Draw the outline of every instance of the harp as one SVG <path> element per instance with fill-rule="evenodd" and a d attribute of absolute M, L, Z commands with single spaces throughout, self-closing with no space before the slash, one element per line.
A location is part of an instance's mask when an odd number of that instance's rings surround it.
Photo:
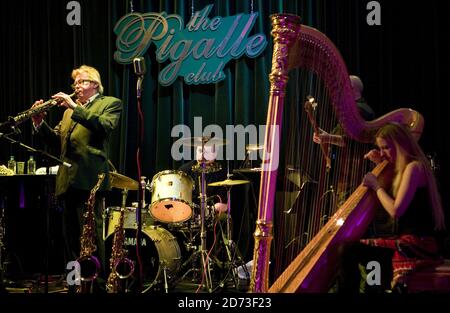
<path fill-rule="evenodd" d="M 287 225 L 282 223 L 284 215 L 274 225 L 274 220 L 280 214 L 290 213 L 292 208 L 282 210 L 276 205 L 277 177 L 282 176 L 290 178 L 286 170 L 290 167 L 283 160 L 293 160 L 303 154 L 303 150 L 312 141 L 310 131 L 303 129 L 292 127 L 296 133 L 304 132 L 304 138 L 292 144 L 288 142 L 285 146 L 296 147 L 294 152 L 283 151 L 280 147 L 283 143 L 283 117 L 300 116 L 300 110 L 286 114 L 285 103 L 298 101 L 299 96 L 293 97 L 287 93 L 288 82 L 292 77 L 291 73 L 304 68 L 311 74 L 295 74 L 298 81 L 305 77 L 321 83 L 320 89 L 309 88 L 308 92 L 324 93 L 332 108 L 323 115 L 333 114 L 347 136 L 353 141 L 363 143 L 372 142 L 374 132 L 388 122 L 398 122 L 407 125 L 417 139 L 421 135 L 424 121 L 419 112 L 405 108 L 398 109 L 371 121 L 364 120 L 358 110 L 353 94 L 346 66 L 338 50 L 326 36 L 317 30 L 301 24 L 298 16 L 286 14 L 271 15 L 274 46 L 271 72 L 269 76 L 270 84 L 270 92 L 259 198 L 258 214 L 256 224 L 252 274 L 249 292 L 326 292 L 332 275 L 336 256 L 335 245 L 344 240 L 355 240 L 362 236 L 373 217 L 376 201 L 373 194 L 360 184 L 361 180 L 350 175 L 350 180 L 357 183 L 349 197 L 340 205 L 334 204 L 335 209 L 327 211 L 328 219 L 324 221 L 315 215 L 316 206 L 323 206 L 325 192 L 323 186 L 330 185 L 334 178 L 326 174 L 314 175 L 314 180 L 319 189 L 318 195 L 305 197 L 311 212 L 306 214 L 303 206 L 301 223 L 294 224 L 294 228 L 306 225 L 311 239 L 297 250 L 288 265 L 273 277 L 273 284 L 269 287 L 269 261 L 271 257 L 271 247 L 273 239 L 281 236 Z M 320 154 L 304 154 L 302 163 L 311 163 L 312 170 L 318 163 L 324 169 Z M 341 168 L 345 168 L 347 173 L 352 174 L 355 164 L 348 166 L 335 166 L 334 176 L 343 177 Z M 382 162 L 372 172 L 377 176 L 385 174 L 386 163 Z M 304 118 L 300 117 L 292 125 L 304 124 Z M 297 177 L 307 177 L 311 175 L 300 173 Z M 277 254 L 275 259 L 283 259 Z M 324 125 L 323 119 L 318 123 Z M 312 223 L 319 224 L 312 227 Z"/>

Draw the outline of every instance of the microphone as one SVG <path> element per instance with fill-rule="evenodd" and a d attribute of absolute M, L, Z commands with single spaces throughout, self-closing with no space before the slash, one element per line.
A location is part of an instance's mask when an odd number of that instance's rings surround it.
<path fill-rule="evenodd" d="M 142 93 L 142 85 L 145 73 L 146 73 L 146 68 L 145 59 L 142 57 L 137 57 L 133 59 L 133 65 L 135 74 L 138 76 L 137 84 L 136 86 L 137 96 L 140 100 Z"/>
<path fill-rule="evenodd" d="M 134 72 L 137 76 L 141 76 L 145 75 L 146 71 L 146 66 L 144 57 L 137 57 L 133 59 L 133 62 Z"/>

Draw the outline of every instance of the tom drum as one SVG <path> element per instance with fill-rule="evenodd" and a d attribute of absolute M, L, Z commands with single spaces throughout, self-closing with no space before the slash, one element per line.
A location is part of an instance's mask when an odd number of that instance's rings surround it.
<path fill-rule="evenodd" d="M 158 173 L 153 178 L 150 187 L 152 193 L 150 209 L 151 215 L 158 221 L 166 223 L 177 223 L 186 221 L 191 218 L 193 213 L 192 206 L 192 192 L 194 185 L 192 178 L 182 171 L 171 171 L 169 170 Z"/>

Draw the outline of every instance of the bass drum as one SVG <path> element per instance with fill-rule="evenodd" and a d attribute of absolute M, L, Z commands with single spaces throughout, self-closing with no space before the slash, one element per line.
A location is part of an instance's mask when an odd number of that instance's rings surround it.
<path fill-rule="evenodd" d="M 141 233 L 141 258 L 143 265 L 143 276 L 144 288 L 143 292 L 151 290 L 157 290 L 165 287 L 165 276 L 169 285 L 174 281 L 181 266 L 181 255 L 180 248 L 175 237 L 167 230 L 159 226 L 146 226 Z M 138 291 L 138 275 L 137 277 L 138 264 L 136 256 L 136 229 L 132 228 L 124 228 L 125 234 L 124 243 L 124 247 L 128 252 L 127 257 L 135 263 L 135 271 L 130 279 L 127 283 L 127 289 L 130 291 Z M 112 233 L 105 239 L 105 249 L 107 264 L 108 274 L 109 276 L 109 261 L 111 255 L 114 238 L 114 233 Z"/>

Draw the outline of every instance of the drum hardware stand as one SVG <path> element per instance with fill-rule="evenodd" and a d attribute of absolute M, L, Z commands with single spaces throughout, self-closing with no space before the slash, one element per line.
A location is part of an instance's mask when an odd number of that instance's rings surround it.
<path fill-rule="evenodd" d="M 232 239 L 231 228 L 231 190 L 232 186 L 242 184 L 248 183 L 250 181 L 240 180 L 231 180 L 232 173 L 231 175 L 229 169 L 229 163 L 228 165 L 227 174 L 227 178 L 225 181 L 209 184 L 212 186 L 224 186 L 227 191 L 227 207 L 226 230 L 226 236 L 221 226 L 221 230 L 223 242 L 227 255 L 227 259 L 226 266 L 228 270 L 224 278 L 220 284 L 220 287 L 223 287 L 225 281 L 228 277 L 228 274 L 231 273 L 235 289 L 238 287 L 238 266 L 235 261 L 238 259 L 242 266 L 246 263 L 242 261 L 242 257 L 237 247 Z"/>
<path fill-rule="evenodd" d="M 226 186 L 227 192 L 227 208 L 226 231 L 226 237 L 222 231 L 222 236 L 228 259 L 227 262 L 228 271 L 231 271 L 233 283 L 235 288 L 239 287 L 238 286 L 238 272 L 237 270 L 238 266 L 235 262 L 237 258 L 241 259 L 238 249 L 235 245 L 234 241 L 232 240 L 231 229 L 231 186 Z M 228 172 L 227 178 L 228 180 L 231 176 Z"/>
<path fill-rule="evenodd" d="M 183 272 L 185 270 L 186 266 L 190 264 L 191 266 L 181 277 L 177 279 L 176 284 L 184 280 L 189 273 L 194 273 L 192 281 L 197 281 L 199 269 L 198 269 L 196 259 L 200 250 L 199 250 L 198 246 L 196 246 L 194 242 L 195 238 L 198 234 L 193 236 L 192 223 L 189 227 L 189 235 L 185 235 L 183 232 L 183 237 L 188 243 L 184 244 L 186 251 L 190 253 L 189 257 L 180 267 L 180 272 Z"/>
<path fill-rule="evenodd" d="M 169 280 L 167 274 L 167 265 L 164 260 L 160 263 L 162 266 L 162 268 L 164 280 L 164 289 L 165 293 L 169 293 Z M 151 290 L 155 285 L 156 287 L 159 281 L 156 278 L 153 282 L 142 291 L 142 293 L 146 293 Z M 159 267 L 156 277 L 159 277 L 161 269 L 161 267 Z"/>
<path fill-rule="evenodd" d="M 206 203 L 207 196 L 206 193 L 206 161 L 204 157 L 204 143 L 202 140 L 202 149 L 201 172 L 201 188 L 200 192 L 201 208 L 201 226 L 200 237 L 201 243 L 200 247 L 201 261 L 201 272 L 203 272 L 205 276 L 205 282 L 208 292 L 212 292 L 212 281 L 210 268 L 208 260 L 208 253 L 206 245 L 206 227 L 205 223 Z"/>
<path fill-rule="evenodd" d="M 207 235 L 205 218 L 207 197 L 206 192 L 206 161 L 204 155 L 204 146 L 205 142 L 202 140 L 202 157 L 200 163 L 200 168 L 201 176 L 199 177 L 200 187 L 200 192 L 199 196 L 201 204 L 200 207 L 200 213 L 201 219 L 200 224 L 201 228 L 200 231 L 200 246 L 197 247 L 197 251 L 193 252 L 185 262 L 181 266 L 182 270 L 187 264 L 191 263 L 193 266 L 176 281 L 179 282 L 183 280 L 190 272 L 194 272 L 193 281 L 198 277 L 194 274 L 198 272 L 198 268 L 195 265 L 194 261 L 200 253 L 200 283 L 202 283 L 202 274 L 205 278 L 205 286 L 208 292 L 212 292 L 212 282 L 211 271 L 207 247 L 206 237 Z M 191 229 L 190 234 L 191 244 L 193 240 Z"/>
<path fill-rule="evenodd" d="M 188 242 L 185 245 L 187 251 L 190 251 L 195 250 L 194 237 L 192 227 L 193 227 L 191 223 L 189 225 L 189 237 L 187 238 Z"/>
<path fill-rule="evenodd" d="M 244 169 L 249 168 L 249 169 L 253 168 L 253 163 L 252 152 L 258 150 L 259 148 L 252 149 L 249 144 L 248 146 L 247 144 L 246 150 L 246 154 L 245 158 L 240 167 L 242 169 Z"/>
<path fill-rule="evenodd" d="M 169 292 L 168 288 L 169 289 L 168 283 L 167 272 L 167 267 L 165 264 L 163 268 L 164 280 L 164 285 L 165 293 L 168 293 Z"/>
<path fill-rule="evenodd" d="M 198 252 L 199 251 L 195 251 L 195 252 L 191 254 L 189 258 L 182 264 L 180 268 L 183 269 L 184 269 L 186 265 L 192 263 L 192 267 L 183 274 L 176 282 L 176 284 L 184 280 L 187 275 L 192 272 L 196 273 L 198 269 L 196 268 L 194 263 L 193 261 L 196 256 L 197 256 Z M 194 282 L 197 277 L 198 276 L 194 275 L 193 280 Z"/>

